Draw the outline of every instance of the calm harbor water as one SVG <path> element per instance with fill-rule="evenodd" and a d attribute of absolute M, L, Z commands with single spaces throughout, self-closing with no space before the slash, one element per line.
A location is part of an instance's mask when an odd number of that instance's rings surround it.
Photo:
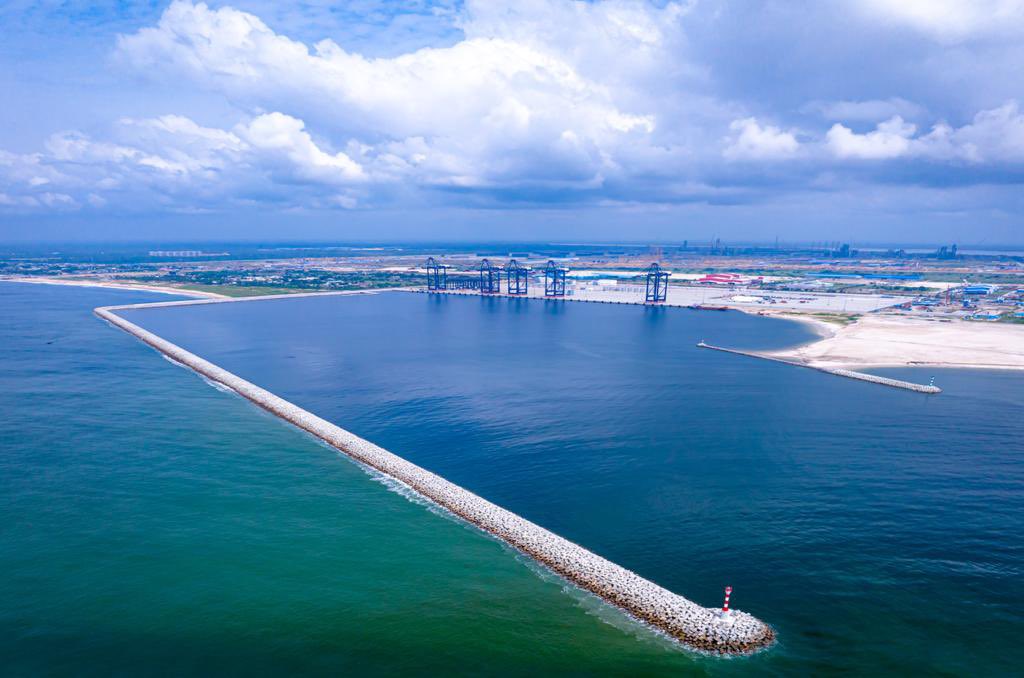
<path fill-rule="evenodd" d="M 1014 673 L 1022 666 L 1024 510 L 1024 374 L 962 371 L 936 374 L 945 394 L 930 397 L 695 348 L 697 340 L 746 348 L 781 346 L 810 339 L 802 325 L 730 313 L 522 300 L 432 297 L 407 293 L 258 302 L 130 312 L 126 317 L 272 391 L 705 605 L 718 604 L 723 584 L 734 585 L 733 603 L 778 627 L 780 645 L 753 657 L 723 660 L 687 654 L 540 571 L 493 540 L 398 494 L 334 453 L 232 395 L 215 390 L 130 337 L 90 317 L 92 306 L 163 297 L 0 283 L 4 360 L 0 367 L 0 441 L 5 522 L 0 534 L 0 660 L 11 673 L 263 672 L 681 674 Z M 931 372 L 887 369 L 884 373 L 925 382 Z"/>

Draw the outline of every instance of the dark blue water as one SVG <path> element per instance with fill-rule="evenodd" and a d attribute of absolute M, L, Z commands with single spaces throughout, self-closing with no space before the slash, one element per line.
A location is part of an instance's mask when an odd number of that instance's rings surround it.
<path fill-rule="evenodd" d="M 777 626 L 780 646 L 763 655 L 724 667 L 780 672 L 941 673 L 1017 672 L 1024 658 L 1016 639 L 1024 632 L 1024 537 L 1024 373 L 947 371 L 935 375 L 945 393 L 931 397 L 694 347 L 698 340 L 750 349 L 778 347 L 811 339 L 806 329 L 793 323 L 738 314 L 533 300 L 462 298 L 390 293 L 384 295 L 298 299 L 131 312 L 128 318 L 312 411 L 705 605 L 718 604 L 723 584 L 735 586 L 734 603 Z M 885 373 L 925 382 L 932 372 L 890 369 Z"/>

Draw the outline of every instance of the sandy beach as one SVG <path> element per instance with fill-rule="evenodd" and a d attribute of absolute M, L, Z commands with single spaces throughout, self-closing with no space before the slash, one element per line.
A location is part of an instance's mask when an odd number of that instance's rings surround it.
<path fill-rule="evenodd" d="M 944 321 L 886 315 L 868 315 L 847 326 L 833 325 L 829 328 L 821 328 L 822 323 L 806 317 L 800 320 L 814 321 L 816 326 L 829 333 L 817 341 L 806 345 L 768 354 L 777 357 L 803 361 L 817 367 L 916 366 L 1010 369 L 1024 369 L 1024 326 L 998 323 L 969 322 L 958 320 Z"/>
<path fill-rule="evenodd" d="M 177 295 L 196 298 L 225 299 L 230 298 L 225 295 L 209 292 L 181 289 L 176 287 L 155 285 L 120 283 L 96 280 L 72 280 L 43 277 L 9 277 L 2 280 L 13 282 L 89 287 L 94 287 L 129 290 L 135 290 Z"/>
<path fill-rule="evenodd" d="M 833 337 L 844 326 L 840 323 L 826 320 L 821 317 L 805 313 L 789 312 L 754 311 L 744 308 L 733 307 L 733 310 L 738 310 L 750 314 L 766 317 L 776 317 L 803 323 L 819 335 L 820 339 L 825 339 Z"/>

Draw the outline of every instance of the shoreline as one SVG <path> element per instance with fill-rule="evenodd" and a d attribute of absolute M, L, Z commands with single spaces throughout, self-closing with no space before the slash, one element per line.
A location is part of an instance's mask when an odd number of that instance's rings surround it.
<path fill-rule="evenodd" d="M 633 617 L 695 650 L 722 655 L 748 654 L 772 645 L 776 638 L 771 627 L 747 613 L 736 610 L 727 620 L 721 617 L 717 608 L 705 608 L 597 555 L 418 466 L 307 411 L 140 327 L 118 315 L 114 311 L 169 306 L 229 303 L 237 299 L 207 300 L 100 307 L 94 310 L 95 314 L 112 325 L 134 336 L 166 357 L 227 388 L 287 422 L 313 435 L 347 456 L 401 483 L 433 503 L 503 541 L 578 587 L 594 594 Z"/>
<path fill-rule="evenodd" d="M 23 277 L 7 277 L 0 280 L 6 282 L 58 285 L 78 287 L 89 287 L 150 292 L 168 294 L 207 299 L 229 299 L 233 297 L 216 293 L 182 289 L 168 286 L 121 283 L 107 281 L 71 280 L 63 280 L 58 278 L 46 277 L 33 278 Z"/>
<path fill-rule="evenodd" d="M 752 316 L 775 318 L 789 320 L 809 326 L 819 337 L 803 345 L 809 345 L 836 335 L 844 326 L 811 315 L 790 311 L 784 311 L 776 312 L 750 309 L 742 307 L 731 307 L 730 310 L 736 310 Z"/>
<path fill-rule="evenodd" d="M 956 319 L 932 319 L 866 312 L 849 324 L 841 325 L 815 316 L 813 312 L 802 313 L 791 309 L 775 310 L 726 305 L 726 309 L 754 316 L 783 319 L 805 324 L 819 336 L 815 339 L 789 348 L 763 352 L 764 357 L 776 358 L 820 369 L 905 368 L 1024 370 L 1024 326 L 963 321 Z M 640 301 L 562 297 L 556 301 L 584 303 L 623 304 L 646 307 L 688 308 L 677 304 L 646 304 Z M 498 298 L 523 298 L 546 300 L 537 296 L 517 297 L 506 294 L 483 295 L 473 291 L 452 291 L 430 292 L 420 288 L 419 292 L 466 296 L 486 296 Z"/>
<path fill-rule="evenodd" d="M 912 368 L 1008 370 L 1024 370 L 1024 348 L 1014 353 L 1011 346 L 1015 342 L 1024 346 L 1024 326 L 1002 325 L 947 319 L 929 319 L 872 313 L 863 315 L 849 324 L 842 325 L 805 313 L 788 310 L 756 309 L 731 305 L 728 309 L 754 316 L 788 320 L 806 325 L 818 335 L 816 339 L 788 348 L 764 352 L 764 355 L 803 363 L 810 367 L 830 369 Z M 211 292 L 196 291 L 156 285 L 141 285 L 103 281 L 65 280 L 54 278 L 7 277 L 0 281 L 144 291 L 190 297 L 184 302 L 156 302 L 168 304 L 189 303 L 191 299 L 214 301 L 237 301 L 369 293 L 389 290 L 428 293 L 425 289 L 413 287 L 375 288 L 362 290 L 314 291 L 296 293 L 234 297 Z M 966 339 L 999 333 L 1001 346 L 979 350 Z M 557 300 L 590 303 L 611 303 L 648 306 L 642 302 L 601 300 L 566 297 Z M 923 327 L 932 330 L 930 341 L 922 343 L 912 337 Z M 948 354 L 952 351 L 968 359 L 934 359 L 935 354 Z M 447 291 L 440 294 L 462 296 L 482 296 L 479 292 Z M 869 329 L 870 337 L 863 337 L 865 326 Z M 488 296 L 515 298 L 505 294 Z M 673 304 L 657 306 L 683 308 Z M 526 297 L 541 300 L 545 297 Z"/>

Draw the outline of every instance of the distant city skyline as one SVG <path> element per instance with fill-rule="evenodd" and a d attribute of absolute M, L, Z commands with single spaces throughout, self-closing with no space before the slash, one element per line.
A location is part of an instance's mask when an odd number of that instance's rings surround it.
<path fill-rule="evenodd" d="M 542 251 L 558 248 L 569 250 L 576 246 L 582 250 L 606 248 L 636 251 L 651 248 L 666 248 L 667 255 L 686 248 L 690 251 L 706 250 L 715 245 L 725 249 L 754 248 L 764 250 L 776 248 L 781 251 L 818 250 L 849 248 L 855 252 L 872 253 L 903 250 L 909 255 L 934 254 L 944 247 L 956 255 L 985 255 L 1024 256 L 1024 245 L 994 242 L 900 241 L 851 241 L 824 239 L 814 240 L 783 239 L 773 240 L 706 238 L 619 240 L 553 240 L 533 239 L 483 240 L 452 238 L 383 238 L 373 240 L 349 239 L 292 239 L 288 240 L 257 238 L 226 240 L 221 238 L 191 239 L 134 239 L 100 240 L 87 238 L 55 240 L 14 240 L 0 241 L 0 249 L 12 253 L 53 251 L 65 254 L 72 250 L 84 256 L 91 252 L 110 251 L 132 251 L 138 254 L 145 252 L 152 256 L 169 256 L 175 253 L 182 258 L 217 255 L 234 256 L 232 249 L 244 252 L 254 247 L 303 250 L 356 250 L 403 247 L 428 250 L 432 248 L 443 250 L 497 252 L 503 248 L 510 252 Z"/>
<path fill-rule="evenodd" d="M 255 0 L 153 2 L 10 2 L 0 9 L 0 82 L 8 96 L 0 114 L 0 242 L 277 240 L 362 241 L 709 241 L 822 241 L 1013 246 L 1024 242 L 1024 0 L 901 2 L 854 0 L 810 4 L 529 0 L 509 5 L 476 1 L 339 3 L 315 0 L 296 5 Z"/>

